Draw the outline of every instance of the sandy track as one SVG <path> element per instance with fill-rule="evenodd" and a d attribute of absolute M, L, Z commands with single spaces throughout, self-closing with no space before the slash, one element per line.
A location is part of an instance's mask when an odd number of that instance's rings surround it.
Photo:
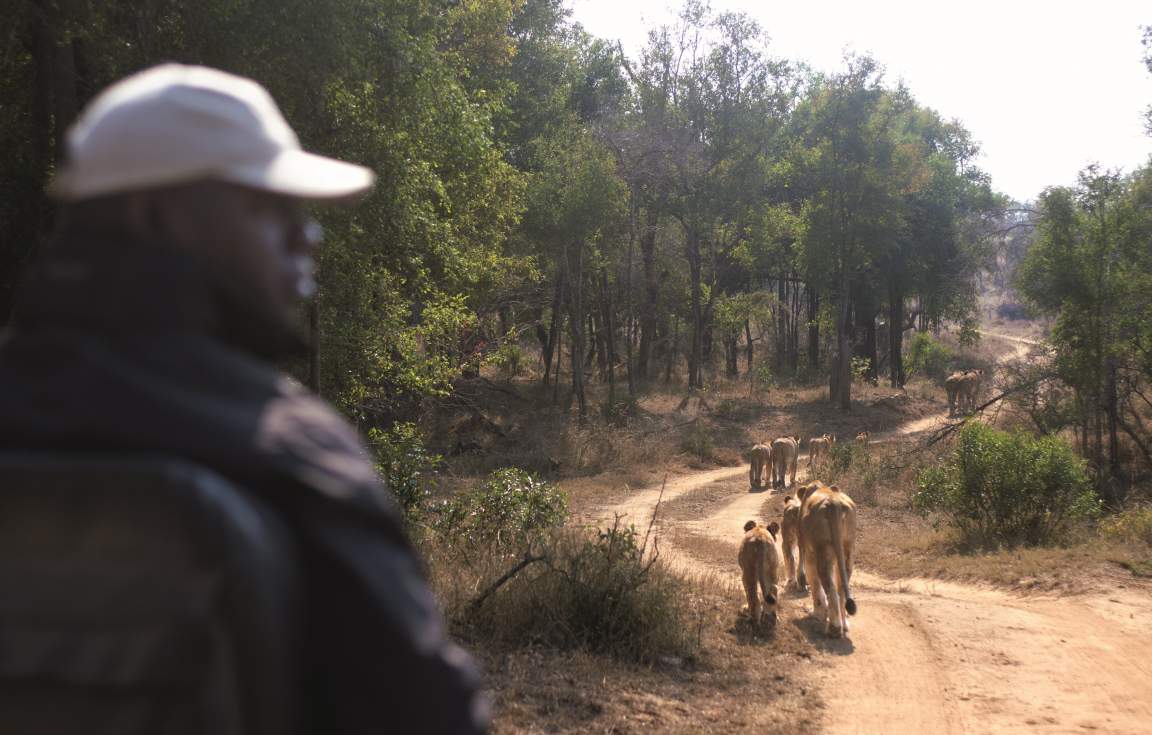
<path fill-rule="evenodd" d="M 928 580 L 893 580 L 866 573 L 867 549 L 858 549 L 859 567 L 852 579 L 859 610 L 847 639 L 829 642 L 810 615 L 810 601 L 795 593 L 785 594 L 781 624 L 800 626 L 819 651 L 817 679 L 827 708 L 824 728 L 831 733 L 1152 733 L 1152 597 L 1138 588 L 1117 588 L 1108 594 L 1071 597 L 1022 597 L 994 589 Z M 677 522 L 677 530 L 732 543 L 732 564 L 721 568 L 669 543 L 667 533 L 662 533 L 661 553 L 676 567 L 688 572 L 729 574 L 736 589 L 736 543 L 744 520 L 758 517 L 772 494 L 748 491 L 746 468 L 727 468 L 678 477 L 664 486 L 664 502 L 719 481 L 732 489 L 729 497 L 705 517 Z M 660 496 L 660 487 L 645 489 L 597 514 L 602 523 L 624 514 L 630 523 L 646 527 Z M 985 333 L 1014 343 L 1010 359 L 1022 357 L 1036 344 L 1024 339 Z M 930 428 L 944 418 L 928 417 L 895 429 L 901 435 Z"/>

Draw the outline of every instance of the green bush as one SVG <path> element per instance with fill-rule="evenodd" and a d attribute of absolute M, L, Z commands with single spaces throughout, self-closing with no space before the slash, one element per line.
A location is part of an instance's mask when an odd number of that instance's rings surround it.
<path fill-rule="evenodd" d="M 941 513 L 969 545 L 988 547 L 1046 544 L 1052 541 L 1072 523 L 1098 515 L 1100 503 L 1091 487 L 1083 462 L 1076 457 L 1069 446 L 1055 437 L 1034 438 L 1022 433 L 1005 433 L 979 423 L 970 423 L 961 430 L 955 450 L 942 466 L 924 469 L 917 477 L 918 491 L 913 499 L 914 506 L 920 513 Z"/>
<path fill-rule="evenodd" d="M 433 528 L 442 535 L 454 534 L 465 538 L 473 548 L 480 547 L 499 551 L 528 544 L 549 529 L 563 525 L 567 517 L 567 500 L 561 489 L 518 468 L 506 468 L 493 471 L 484 483 L 475 489 L 463 492 L 442 503 L 432 521 Z"/>
<path fill-rule="evenodd" d="M 690 623 L 685 585 L 657 563 L 634 528 L 615 527 L 597 532 L 591 539 L 584 533 L 557 533 L 545 547 L 542 561 L 526 568 L 478 607 L 470 606 L 464 619 L 473 632 L 502 645 L 517 646 L 540 644 L 565 649 L 578 649 L 604 653 L 627 660 L 649 662 L 666 655 L 686 655 L 700 642 Z"/>
<path fill-rule="evenodd" d="M 368 441 L 376 456 L 375 465 L 377 472 L 387 485 L 407 520 L 411 521 L 419 515 L 428 493 L 421 478 L 433 469 L 441 462 L 441 456 L 428 453 L 415 425 L 410 423 L 399 423 L 385 431 L 373 428 L 368 432 Z"/>
<path fill-rule="evenodd" d="M 682 451 L 692 455 L 702 462 L 710 460 L 715 449 L 715 441 L 711 431 L 699 421 L 695 421 L 683 437 L 680 446 Z"/>
<path fill-rule="evenodd" d="M 1100 530 L 1105 537 L 1115 541 L 1127 543 L 1142 543 L 1152 546 L 1152 506 L 1143 506 L 1129 509 L 1107 518 L 1101 523 Z"/>
<path fill-rule="evenodd" d="M 871 361 L 866 357 L 857 357 L 851 357 L 850 368 L 853 379 L 856 382 L 865 383 L 870 382 L 871 372 Z"/>
<path fill-rule="evenodd" d="M 750 378 L 753 392 L 758 396 L 767 394 L 776 387 L 776 378 L 770 366 L 766 365 L 760 365 L 751 373 Z"/>
<path fill-rule="evenodd" d="M 929 333 L 919 332 L 909 341 L 904 358 L 905 375 L 908 380 L 917 375 L 922 375 L 935 379 L 943 379 L 948 376 L 949 367 L 953 359 L 953 354 L 947 347 L 931 337 Z"/>
<path fill-rule="evenodd" d="M 828 456 L 828 474 L 834 480 L 863 465 L 870 463 L 871 459 L 870 455 L 866 448 L 853 441 L 841 441 L 832 446 Z"/>
<path fill-rule="evenodd" d="M 493 366 L 509 377 L 515 377 L 520 375 L 522 365 L 525 361 L 524 351 L 519 345 L 512 341 L 505 341 L 495 350 L 487 354 L 483 359 L 483 364 Z"/>

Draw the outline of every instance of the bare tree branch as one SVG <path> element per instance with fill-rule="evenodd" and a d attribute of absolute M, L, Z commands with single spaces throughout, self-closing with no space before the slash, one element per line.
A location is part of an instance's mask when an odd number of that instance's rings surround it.
<path fill-rule="evenodd" d="M 522 560 L 489 586 L 475 599 L 470 603 L 469 608 L 474 611 L 480 608 L 487 598 L 527 567 L 536 562 L 547 560 L 547 555 L 532 555 L 529 549 Z"/>

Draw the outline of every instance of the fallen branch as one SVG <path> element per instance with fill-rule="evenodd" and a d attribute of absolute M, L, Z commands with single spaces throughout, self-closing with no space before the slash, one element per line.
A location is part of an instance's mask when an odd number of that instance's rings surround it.
<path fill-rule="evenodd" d="M 530 550 L 521 561 L 509 570 L 487 588 L 475 599 L 469 605 L 470 610 L 475 611 L 479 609 L 487 598 L 524 569 L 534 563 L 546 560 L 548 555 L 531 555 Z"/>
<path fill-rule="evenodd" d="M 947 424 L 931 436 L 924 444 L 925 448 L 932 446 L 961 428 L 974 418 L 981 414 L 984 410 L 1008 397 L 1025 389 L 1034 387 L 1044 380 L 1048 380 L 1050 376 L 1043 376 L 1038 379 L 1019 384 L 1008 389 L 973 410 L 970 415 L 956 422 Z"/>
<path fill-rule="evenodd" d="M 666 486 L 667 476 L 667 472 L 663 479 L 659 495 L 656 503 L 653 509 L 651 517 L 641 547 L 641 555 L 646 549 L 649 537 L 656 520 L 662 501 Z M 658 547 L 656 552 L 658 555 Z"/>

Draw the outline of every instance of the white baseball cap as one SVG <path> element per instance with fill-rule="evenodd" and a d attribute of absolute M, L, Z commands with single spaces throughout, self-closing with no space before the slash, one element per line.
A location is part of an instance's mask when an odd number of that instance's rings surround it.
<path fill-rule="evenodd" d="M 336 199 L 361 194 L 372 186 L 375 176 L 368 168 L 305 152 L 268 92 L 255 81 L 206 67 L 164 64 L 125 78 L 104 90 L 88 104 L 67 134 L 67 160 L 49 189 L 58 199 L 71 200 L 204 179 L 217 179 L 306 199 Z"/>

